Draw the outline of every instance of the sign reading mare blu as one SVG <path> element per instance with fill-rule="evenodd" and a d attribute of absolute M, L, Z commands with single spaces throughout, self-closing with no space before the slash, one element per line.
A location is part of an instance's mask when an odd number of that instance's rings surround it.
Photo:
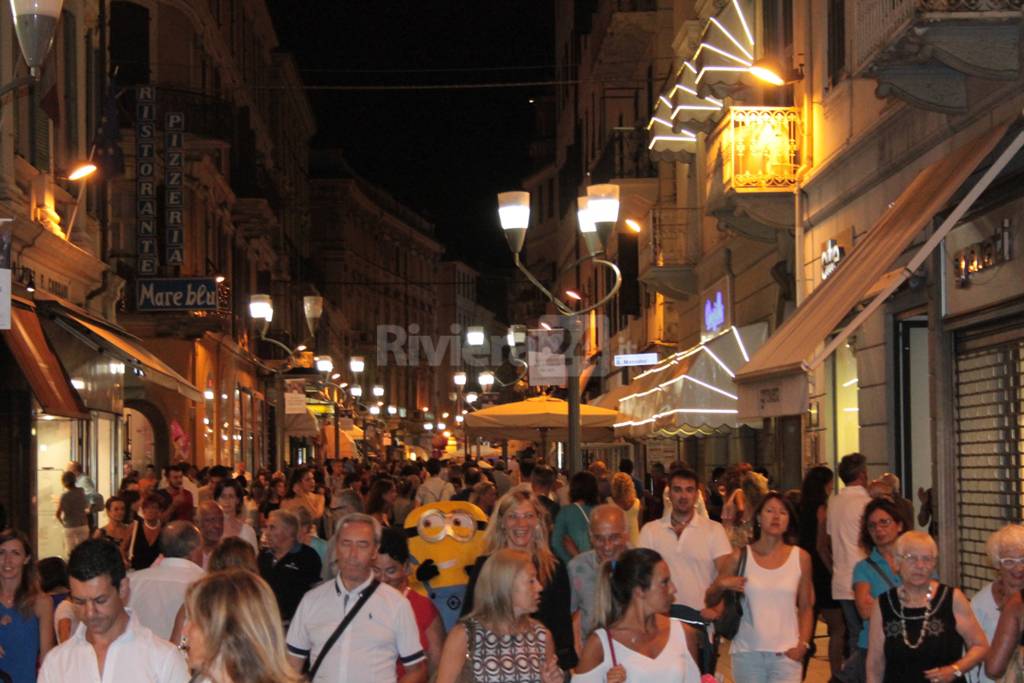
<path fill-rule="evenodd" d="M 148 312 L 171 311 L 214 311 L 218 309 L 217 284 L 215 278 L 153 278 L 137 280 L 136 310 Z"/>

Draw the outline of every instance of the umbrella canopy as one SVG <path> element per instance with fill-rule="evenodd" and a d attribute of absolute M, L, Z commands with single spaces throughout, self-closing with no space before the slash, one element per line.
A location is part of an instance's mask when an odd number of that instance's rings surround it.
<path fill-rule="evenodd" d="M 472 412 L 466 416 L 465 427 L 471 435 L 487 438 L 565 440 L 568 436 L 568 403 L 560 399 L 543 396 L 518 402 L 502 404 Z M 617 411 L 586 405 L 580 405 L 582 439 L 589 441 L 599 441 L 610 440 L 613 436 L 613 427 L 618 416 Z"/>

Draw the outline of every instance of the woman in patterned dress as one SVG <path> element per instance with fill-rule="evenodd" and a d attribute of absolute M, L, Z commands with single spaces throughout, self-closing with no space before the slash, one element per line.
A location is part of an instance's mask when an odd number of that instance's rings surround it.
<path fill-rule="evenodd" d="M 542 589 L 534 562 L 526 552 L 506 547 L 490 555 L 478 574 L 476 596 L 473 611 L 455 626 L 446 639 L 437 676 L 437 683 L 455 683 L 460 680 L 476 683 L 561 683 L 564 678 L 557 662 L 551 633 L 539 622 L 529 616 L 538 609 Z"/>

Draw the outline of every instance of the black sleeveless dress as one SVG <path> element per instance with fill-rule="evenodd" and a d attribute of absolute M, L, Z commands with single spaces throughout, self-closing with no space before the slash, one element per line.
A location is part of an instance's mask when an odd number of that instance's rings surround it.
<path fill-rule="evenodd" d="M 953 588 L 940 583 L 928 608 L 903 608 L 896 587 L 880 596 L 879 601 L 883 624 L 885 661 L 885 671 L 883 683 L 928 683 L 923 672 L 936 667 L 952 665 L 962 657 L 964 650 L 964 641 L 957 631 L 953 609 Z"/>

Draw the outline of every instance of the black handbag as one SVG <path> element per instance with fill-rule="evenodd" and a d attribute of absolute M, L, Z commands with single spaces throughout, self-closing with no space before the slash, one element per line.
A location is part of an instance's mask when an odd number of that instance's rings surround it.
<path fill-rule="evenodd" d="M 743 616 L 743 610 L 741 602 L 742 594 L 728 589 L 723 596 L 724 606 L 722 614 L 714 623 L 716 634 L 731 640 L 736 636 Z M 744 576 L 748 548 L 744 547 L 741 552 L 738 569 L 737 576 Z"/>

